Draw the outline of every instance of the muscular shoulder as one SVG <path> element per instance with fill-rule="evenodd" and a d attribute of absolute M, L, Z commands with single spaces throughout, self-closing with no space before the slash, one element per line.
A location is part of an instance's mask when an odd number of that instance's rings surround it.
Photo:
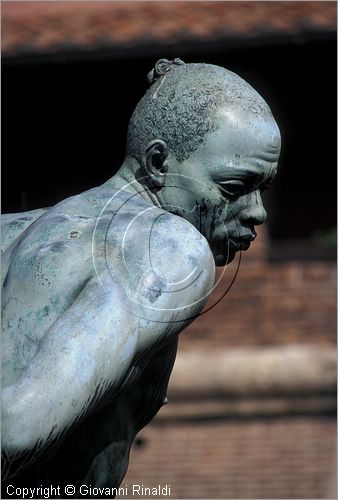
<path fill-rule="evenodd" d="M 147 318 L 154 320 L 158 317 L 162 320 L 172 321 L 174 317 L 191 317 L 202 309 L 213 287 L 215 268 L 213 257 L 208 244 L 204 237 L 188 222 L 181 218 L 157 208 L 151 211 L 151 216 L 144 218 L 143 223 L 137 224 L 134 229 L 130 225 L 124 236 L 122 258 L 120 264 L 122 281 L 127 284 L 131 301 L 139 304 L 145 308 Z"/>
<path fill-rule="evenodd" d="M 192 224 L 180 217 L 164 212 L 154 218 L 153 223 L 149 237 L 149 253 L 153 267 L 157 267 L 162 270 L 162 274 L 167 274 L 168 278 L 176 279 L 184 277 L 187 272 L 197 268 L 212 272 L 214 268 L 214 260 L 208 242 L 204 237 Z"/>
<path fill-rule="evenodd" d="M 91 276 L 91 236 L 96 221 L 90 217 L 68 213 L 61 205 L 50 208 L 38 218 L 21 233 L 12 246 L 5 254 L 6 260 L 3 266 L 3 278 L 7 277 L 6 282 L 16 286 L 16 293 L 21 293 L 18 287 L 19 282 L 30 287 L 31 292 L 43 293 L 43 295 L 57 294 L 62 290 L 70 290 L 71 294 Z"/>
<path fill-rule="evenodd" d="M 46 213 L 47 209 L 38 209 L 27 212 L 18 213 L 2 214 L 1 217 L 1 251 L 5 252 L 10 245 L 34 222 L 41 216 Z"/>

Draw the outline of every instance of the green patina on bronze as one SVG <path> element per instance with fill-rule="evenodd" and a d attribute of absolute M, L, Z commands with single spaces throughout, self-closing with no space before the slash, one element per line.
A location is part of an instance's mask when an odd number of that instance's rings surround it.
<path fill-rule="evenodd" d="M 185 64 L 179 60 L 160 60 L 148 76 L 150 88 L 135 109 L 129 125 L 126 157 L 118 173 L 102 185 L 62 201 L 53 207 L 20 214 L 5 214 L 2 219 L 2 311 L 3 317 L 2 360 L 2 443 L 5 460 L 2 474 L 14 485 L 24 485 L 28 478 L 31 486 L 67 484 L 118 487 L 126 473 L 130 447 L 137 432 L 149 422 L 166 401 L 167 386 L 176 354 L 178 334 L 200 314 L 214 286 L 215 265 L 223 266 L 232 261 L 237 251 L 248 249 L 256 235 L 254 226 L 263 223 L 266 217 L 260 194 L 275 177 L 280 148 L 280 133 L 268 106 L 250 85 L 229 70 L 208 64 Z"/>

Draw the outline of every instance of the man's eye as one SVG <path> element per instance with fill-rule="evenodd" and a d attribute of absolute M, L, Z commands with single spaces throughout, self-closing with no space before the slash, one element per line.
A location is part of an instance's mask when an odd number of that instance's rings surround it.
<path fill-rule="evenodd" d="M 245 186 L 243 182 L 239 180 L 233 180 L 229 181 L 219 182 L 219 186 L 221 187 L 222 191 L 224 191 L 226 195 L 233 197 L 237 197 L 243 195 L 245 190 Z"/>

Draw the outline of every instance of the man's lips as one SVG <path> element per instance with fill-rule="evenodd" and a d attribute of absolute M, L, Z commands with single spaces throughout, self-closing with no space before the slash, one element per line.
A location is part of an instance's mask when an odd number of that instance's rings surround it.
<path fill-rule="evenodd" d="M 229 238 L 229 242 L 230 246 L 234 248 L 237 251 L 242 250 L 246 250 L 250 247 L 250 243 L 256 238 L 256 233 L 253 234 L 243 235 L 236 238 Z"/>
<path fill-rule="evenodd" d="M 226 239 L 219 240 L 215 246 L 213 251 L 214 255 L 232 255 L 236 252 L 241 250 L 246 251 L 250 246 L 251 242 L 255 240 L 256 236 L 255 230 L 244 233 L 241 235 L 237 235 L 233 236 L 228 234 Z"/>

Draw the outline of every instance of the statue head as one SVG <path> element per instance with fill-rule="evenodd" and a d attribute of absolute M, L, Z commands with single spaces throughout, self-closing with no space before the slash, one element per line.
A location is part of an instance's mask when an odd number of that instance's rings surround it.
<path fill-rule="evenodd" d="M 256 235 L 254 226 L 265 221 L 266 215 L 261 198 L 261 193 L 275 177 L 280 150 L 280 135 L 278 127 L 266 102 L 251 86 L 236 74 L 219 66 L 204 64 L 185 64 L 179 58 L 172 61 L 161 59 L 147 76 L 151 86 L 136 107 L 128 126 L 127 156 L 135 158 L 140 166 L 138 177 L 156 197 L 163 208 L 190 221 L 207 239 L 215 258 L 216 265 L 224 265 L 232 260 L 237 250 L 246 250 Z"/>

